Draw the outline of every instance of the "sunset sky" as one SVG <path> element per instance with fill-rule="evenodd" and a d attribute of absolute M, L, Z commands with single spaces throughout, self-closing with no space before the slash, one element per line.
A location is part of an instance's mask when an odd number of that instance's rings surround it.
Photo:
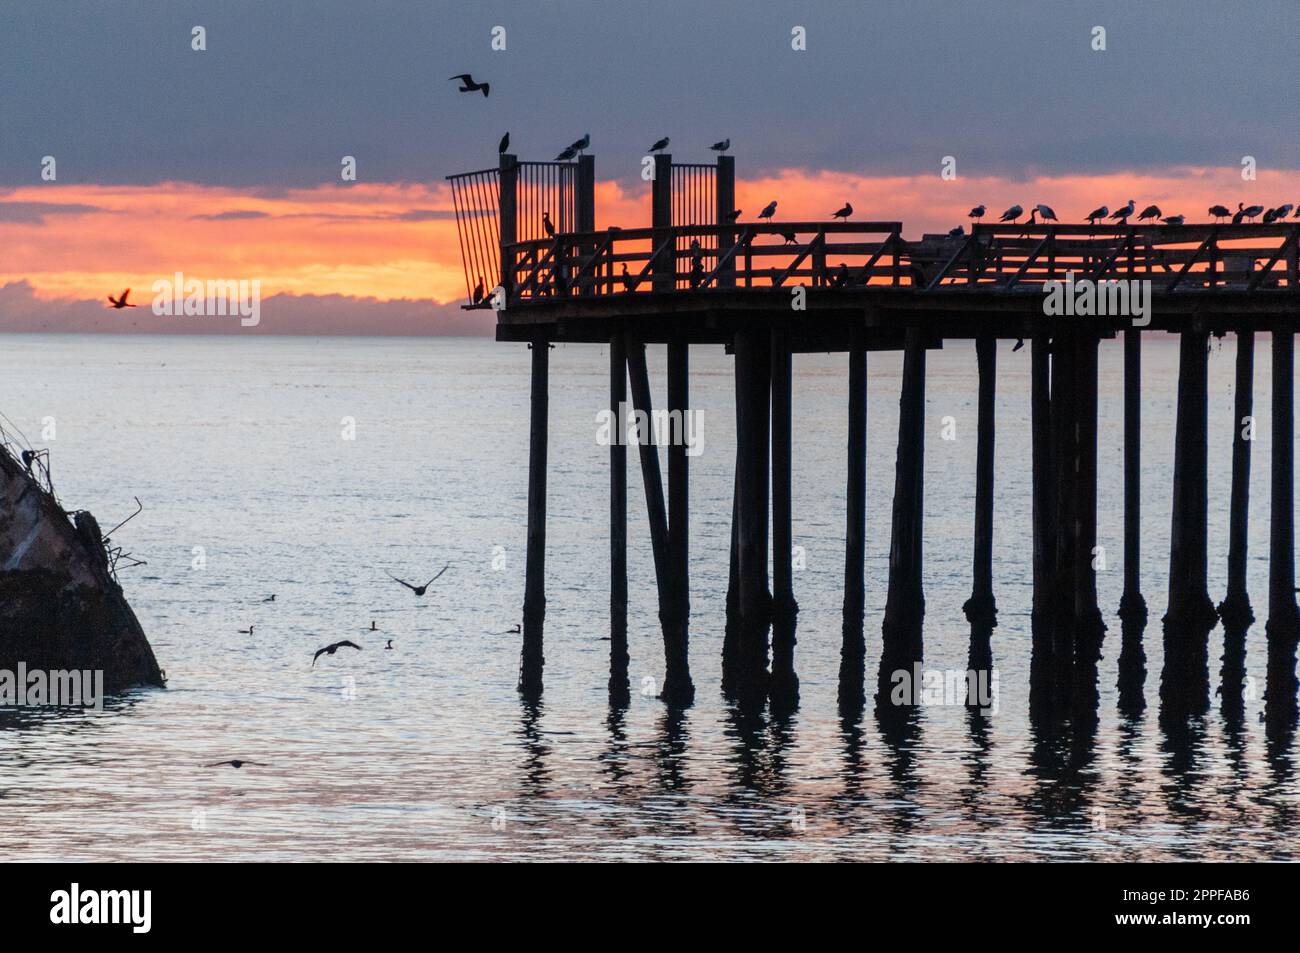
<path fill-rule="evenodd" d="M 396 2 L 40 3 L 18 0 L 0 6 L 0 329 L 108 329 L 123 324 L 101 305 L 125 286 L 145 305 L 152 281 L 179 272 L 202 279 L 260 279 L 266 331 L 368 329 L 391 334 L 481 331 L 485 320 L 458 312 L 464 286 L 445 175 L 493 165 L 497 138 L 508 129 L 520 158 L 547 159 L 588 131 L 598 172 L 598 226 L 647 224 L 649 185 L 636 176 L 647 145 L 667 134 L 680 161 L 705 161 L 709 142 L 730 136 L 739 176 L 737 206 L 751 211 L 776 198 L 784 220 L 824 218 L 847 199 L 862 219 L 899 219 L 908 238 L 962 224 L 969 206 L 1049 203 L 1065 220 L 1131 198 L 1200 219 L 1209 203 L 1300 203 L 1300 155 L 1288 91 L 1300 9 L 1293 3 L 1257 4 L 1246 18 L 1219 2 L 1092 3 L 928 1 L 901 5 L 776 0 L 698 4 L 626 5 L 570 0 L 464 4 Z M 460 94 L 446 76 L 467 71 L 492 83 L 491 98 Z M 141 308 L 130 315 L 141 330 L 181 330 Z M 355 155 L 359 180 L 340 182 L 340 160 Z M 807 27 L 807 52 L 789 49 L 793 25 Z M 1258 162 L 1258 179 L 1243 182 L 1240 161 L 1249 154 Z M 506 27 L 506 52 L 489 49 L 495 25 Z M 205 26 L 207 51 L 190 49 L 194 25 Z M 940 161 L 955 156 L 957 179 L 941 181 Z M 57 181 L 42 181 L 41 161 L 55 156 Z M 1106 51 L 1089 46 L 1096 25 L 1106 28 Z"/>

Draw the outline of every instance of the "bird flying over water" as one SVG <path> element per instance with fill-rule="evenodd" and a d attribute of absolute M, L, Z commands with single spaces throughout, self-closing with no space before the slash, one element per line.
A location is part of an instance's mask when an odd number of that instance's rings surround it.
<path fill-rule="evenodd" d="M 1090 213 L 1086 218 L 1089 223 L 1095 225 L 1098 220 L 1105 219 L 1109 214 L 1109 210 L 1107 206 L 1101 206 Z"/>
<path fill-rule="evenodd" d="M 490 83 L 485 82 L 479 83 L 474 81 L 471 74 L 458 74 L 449 78 L 449 82 L 459 80 L 462 84 L 458 90 L 462 92 L 476 92 L 481 91 L 486 99 L 490 92 Z"/>
<path fill-rule="evenodd" d="M 1023 213 L 1023 208 L 1018 204 L 1016 204 L 1006 210 L 998 220 L 1002 222 L 1010 222 L 1014 223 Z"/>
<path fill-rule="evenodd" d="M 107 296 L 112 305 L 112 308 L 118 310 L 129 307 L 137 307 L 137 305 L 127 303 L 127 298 L 131 289 L 128 288 L 123 291 L 119 297 L 115 299 L 111 295 Z"/>
<path fill-rule="evenodd" d="M 850 203 L 846 202 L 842 208 L 833 213 L 833 219 L 842 218 L 847 221 L 847 220 L 854 210 Z"/>
<path fill-rule="evenodd" d="M 720 153 L 725 153 L 730 147 L 730 140 L 728 138 L 710 145 L 710 150 Z"/>
<path fill-rule="evenodd" d="M 499 143 L 498 150 L 498 154 L 505 154 L 509 148 L 510 134 L 507 132 L 501 139 Z"/>
<path fill-rule="evenodd" d="M 653 153 L 660 153 L 668 147 L 670 141 L 669 137 L 665 137 L 658 140 L 651 146 L 649 151 Z"/>
<path fill-rule="evenodd" d="M 968 214 L 971 219 L 978 221 L 982 219 L 986 213 L 986 209 L 985 205 L 981 204 L 972 208 Z"/>
<path fill-rule="evenodd" d="M 431 579 L 423 585 L 417 587 L 389 573 L 390 578 L 413 591 L 414 595 L 418 597 L 424 595 L 429 585 L 440 577 L 449 567 L 448 563 Z"/>
<path fill-rule="evenodd" d="M 316 651 L 313 657 L 313 668 L 320 655 L 325 654 L 333 656 L 340 647 L 350 647 L 360 650 L 360 646 L 348 640 L 342 640 L 326 646 Z"/>
<path fill-rule="evenodd" d="M 761 220 L 765 219 L 770 222 L 775 213 L 778 203 L 774 200 L 764 207 L 764 209 L 759 213 L 758 218 Z"/>

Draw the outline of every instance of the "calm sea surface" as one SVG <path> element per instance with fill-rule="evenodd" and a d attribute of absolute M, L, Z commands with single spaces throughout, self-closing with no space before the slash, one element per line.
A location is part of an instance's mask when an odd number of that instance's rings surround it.
<path fill-rule="evenodd" d="M 1101 670 L 1100 726 L 1082 751 L 1034 735 L 1027 717 L 1030 579 L 1028 352 L 999 348 L 995 576 L 1000 624 L 992 640 L 1000 683 L 999 713 L 980 724 L 959 705 L 925 707 L 911 738 L 887 740 L 871 714 L 846 727 L 836 713 L 843 547 L 846 409 L 844 356 L 795 357 L 794 536 L 807 561 L 796 577 L 802 707 L 787 721 L 741 719 L 718 694 L 734 449 L 731 359 L 718 348 L 693 348 L 691 401 L 703 414 L 704 452 L 691 461 L 692 663 L 698 703 L 681 717 L 636 692 L 644 677 L 662 678 L 662 651 L 640 474 L 630 454 L 631 706 L 623 713 L 608 708 L 608 453 L 594 438 L 607 393 L 607 354 L 593 345 L 552 351 L 545 701 L 530 709 L 515 694 L 522 595 L 529 359 L 524 346 L 457 340 L 5 336 L 0 410 L 36 444 L 50 446 L 54 482 L 66 508 L 90 508 L 107 529 L 144 502 L 145 511 L 113 537 L 147 563 L 120 576 L 169 679 L 168 689 L 131 692 L 100 712 L 4 722 L 0 730 L 0 859 L 315 859 L 1288 859 L 1298 852 L 1296 746 L 1266 752 L 1262 711 L 1268 491 L 1268 337 L 1259 339 L 1249 585 L 1259 620 L 1250 634 L 1245 724 L 1232 728 L 1215 709 L 1185 737 L 1167 738 L 1156 717 L 1169 526 L 1177 342 L 1160 334 L 1144 350 L 1143 590 L 1149 601 L 1147 714 L 1127 720 L 1116 713 L 1117 608 L 1122 584 L 1121 347 L 1102 344 L 1099 540 L 1108 555 L 1099 590 L 1110 628 Z M 930 355 L 927 404 L 925 581 L 927 666 L 963 670 L 967 651 L 975 445 L 975 349 L 963 341 Z M 901 358 L 869 355 L 867 668 L 875 673 L 884 600 Z M 1211 354 L 1211 588 L 1217 602 L 1225 586 L 1234 342 L 1229 338 Z M 452 568 L 419 600 L 385 575 L 423 581 L 449 561 Z M 312 664 L 313 650 L 344 637 L 363 645 Z M 651 349 L 652 383 L 663 401 L 662 349 Z M 264 762 L 238 770 L 203 766 L 230 757 Z M 1216 684 L 1222 629 L 1212 634 L 1212 676 Z M 956 440 L 941 439 L 944 416 L 955 418 Z"/>

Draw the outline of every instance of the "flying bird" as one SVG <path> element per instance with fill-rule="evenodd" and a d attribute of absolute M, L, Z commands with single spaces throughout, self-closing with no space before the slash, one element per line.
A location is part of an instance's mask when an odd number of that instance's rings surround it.
<path fill-rule="evenodd" d="M 542 220 L 543 227 L 548 237 L 554 237 L 556 233 L 554 226 L 549 217 L 549 211 L 543 211 Z"/>
<path fill-rule="evenodd" d="M 1217 204 L 1212 206 L 1207 210 L 1209 214 L 1217 220 L 1228 217 L 1232 214 L 1229 209 L 1221 205 Z"/>
<path fill-rule="evenodd" d="M 120 297 L 115 299 L 111 295 L 107 296 L 112 305 L 112 308 L 118 310 L 129 307 L 137 307 L 137 305 L 128 303 L 127 298 L 131 289 L 127 288 L 121 293 Z"/>
<path fill-rule="evenodd" d="M 231 759 L 232 760 L 222 761 L 216 763 L 205 765 L 205 767 L 229 766 L 238 769 L 245 765 L 266 766 L 262 763 L 249 760 Z"/>
<path fill-rule="evenodd" d="M 833 213 L 833 219 L 842 218 L 847 221 L 848 217 L 852 214 L 853 208 L 850 203 L 846 202 L 842 208 Z"/>
<path fill-rule="evenodd" d="M 1138 217 L 1138 221 L 1156 220 L 1161 218 L 1163 213 L 1159 207 L 1153 204 L 1146 207 Z"/>
<path fill-rule="evenodd" d="M 967 216 L 972 219 L 978 221 L 982 219 L 986 213 L 986 205 L 980 204 L 971 209 Z"/>
<path fill-rule="evenodd" d="M 774 215 L 777 207 L 778 202 L 774 200 L 764 207 L 764 209 L 759 213 L 758 218 L 761 220 L 766 219 L 770 222 Z"/>
<path fill-rule="evenodd" d="M 313 657 L 313 668 L 320 655 L 325 654 L 333 656 L 340 647 L 350 647 L 360 650 L 360 646 L 348 640 L 342 640 L 326 646 L 316 651 Z"/>
<path fill-rule="evenodd" d="M 415 596 L 419 597 L 424 595 L 429 585 L 441 576 L 449 567 L 448 563 L 431 579 L 423 585 L 417 587 L 388 573 L 391 579 L 412 590 Z"/>
<path fill-rule="evenodd" d="M 730 149 L 730 140 L 728 138 L 710 145 L 710 150 L 720 153 L 724 153 Z"/>
<path fill-rule="evenodd" d="M 1001 222 L 1014 222 L 1023 214 L 1023 210 L 1021 206 L 1017 204 L 1012 206 L 1004 212 L 1000 218 Z"/>
<path fill-rule="evenodd" d="M 490 92 L 490 84 L 486 82 L 481 83 L 475 82 L 470 74 L 459 74 L 449 78 L 449 82 L 459 80 L 462 84 L 458 90 L 462 92 L 476 92 L 481 91 L 486 99 Z"/>
<path fill-rule="evenodd" d="M 669 137 L 665 137 L 658 140 L 651 146 L 649 151 L 653 153 L 660 153 L 668 147 L 670 141 Z"/>
<path fill-rule="evenodd" d="M 508 132 L 500 139 L 498 150 L 498 154 L 505 154 L 509 148 L 510 136 Z"/>
<path fill-rule="evenodd" d="M 1090 213 L 1086 218 L 1089 223 L 1095 225 L 1098 220 L 1105 219 L 1109 214 L 1109 210 L 1107 206 L 1101 206 Z"/>
<path fill-rule="evenodd" d="M 1125 207 L 1118 209 L 1108 217 L 1122 223 L 1127 224 L 1128 217 L 1132 215 L 1136 209 L 1135 200 L 1130 199 Z"/>

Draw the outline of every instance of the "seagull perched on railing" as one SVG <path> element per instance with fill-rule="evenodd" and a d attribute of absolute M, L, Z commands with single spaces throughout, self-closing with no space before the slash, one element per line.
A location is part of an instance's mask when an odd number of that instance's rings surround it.
<path fill-rule="evenodd" d="M 1219 204 L 1210 207 L 1207 211 L 1217 221 L 1220 219 L 1229 217 L 1232 214 L 1229 209 Z"/>
<path fill-rule="evenodd" d="M 968 217 L 974 220 L 978 221 L 982 219 L 986 213 L 986 205 L 980 204 L 971 209 L 968 214 Z"/>
<path fill-rule="evenodd" d="M 544 211 L 542 215 L 542 225 L 548 237 L 554 237 L 556 233 L 555 227 L 549 218 L 549 211 Z"/>
<path fill-rule="evenodd" d="M 474 92 L 481 91 L 486 99 L 489 95 L 490 91 L 490 84 L 486 82 L 482 83 L 478 83 L 473 80 L 472 75 L 468 74 L 459 74 L 449 78 L 449 81 L 459 80 L 462 84 L 458 89 L 462 92 Z"/>
<path fill-rule="evenodd" d="M 508 132 L 503 136 L 499 142 L 498 151 L 499 154 L 505 154 L 509 148 L 510 136 Z"/>
<path fill-rule="evenodd" d="M 734 209 L 724 217 L 728 223 L 734 224 L 738 219 L 742 213 L 742 209 Z"/>
<path fill-rule="evenodd" d="M 1010 222 L 1014 223 L 1023 213 L 1023 209 L 1018 203 L 1004 211 L 999 220 L 1001 222 Z"/>
<path fill-rule="evenodd" d="M 766 219 L 770 222 L 774 215 L 778 204 L 776 200 L 773 200 L 761 211 L 757 217 L 761 220 Z"/>
<path fill-rule="evenodd" d="M 1291 210 L 1295 207 L 1289 203 L 1278 207 L 1275 211 L 1277 212 L 1277 217 L 1279 221 L 1284 219 L 1293 211 Z"/>
<path fill-rule="evenodd" d="M 1109 214 L 1109 210 L 1107 206 L 1101 206 L 1090 213 L 1085 219 L 1092 225 L 1095 225 L 1098 221 L 1106 218 Z"/>
<path fill-rule="evenodd" d="M 787 229 L 783 230 L 778 230 L 778 234 L 783 238 L 786 244 L 797 244 L 797 233 L 792 229 Z"/>
<path fill-rule="evenodd" d="M 1271 208 L 1264 212 L 1262 220 L 1263 224 L 1271 224 L 1277 220 L 1277 209 Z"/>
<path fill-rule="evenodd" d="M 658 140 L 650 147 L 649 151 L 653 153 L 662 153 L 668 146 L 670 141 L 669 137 L 665 137 Z"/>
<path fill-rule="evenodd" d="M 964 237 L 964 227 L 959 225 L 948 232 L 948 238 Z"/>
<path fill-rule="evenodd" d="M 843 207 L 834 213 L 833 214 L 833 219 L 842 218 L 847 221 L 848 217 L 852 214 L 853 208 L 850 203 L 846 202 Z"/>
<path fill-rule="evenodd" d="M 730 149 L 730 140 L 728 138 L 710 145 L 710 150 L 720 153 L 724 153 Z"/>
<path fill-rule="evenodd" d="M 1242 213 L 1248 221 L 1261 215 L 1265 209 L 1260 205 L 1252 205 L 1244 209 Z"/>
<path fill-rule="evenodd" d="M 1138 222 L 1149 220 L 1156 220 L 1161 218 L 1163 213 L 1159 207 L 1153 204 L 1146 207 L 1138 217 Z"/>
<path fill-rule="evenodd" d="M 577 149 L 572 145 L 565 148 L 561 153 L 557 155 L 554 161 L 569 161 L 577 156 Z"/>
<path fill-rule="evenodd" d="M 583 137 L 571 144 L 569 148 L 574 149 L 580 154 L 584 153 L 586 148 L 590 145 L 590 133 L 585 133 Z"/>
<path fill-rule="evenodd" d="M 1127 220 L 1136 210 L 1135 200 L 1130 199 L 1126 205 L 1110 215 L 1109 218 L 1117 221 L 1123 224 L 1127 224 Z"/>
<path fill-rule="evenodd" d="M 1173 215 L 1171 216 L 1164 217 L 1162 221 L 1166 224 L 1171 225 L 1176 225 L 1180 226 L 1184 224 L 1184 215 Z"/>
<path fill-rule="evenodd" d="M 1033 211 L 1037 213 L 1045 221 L 1058 221 L 1056 214 L 1051 207 L 1041 203 L 1036 205 Z"/>

